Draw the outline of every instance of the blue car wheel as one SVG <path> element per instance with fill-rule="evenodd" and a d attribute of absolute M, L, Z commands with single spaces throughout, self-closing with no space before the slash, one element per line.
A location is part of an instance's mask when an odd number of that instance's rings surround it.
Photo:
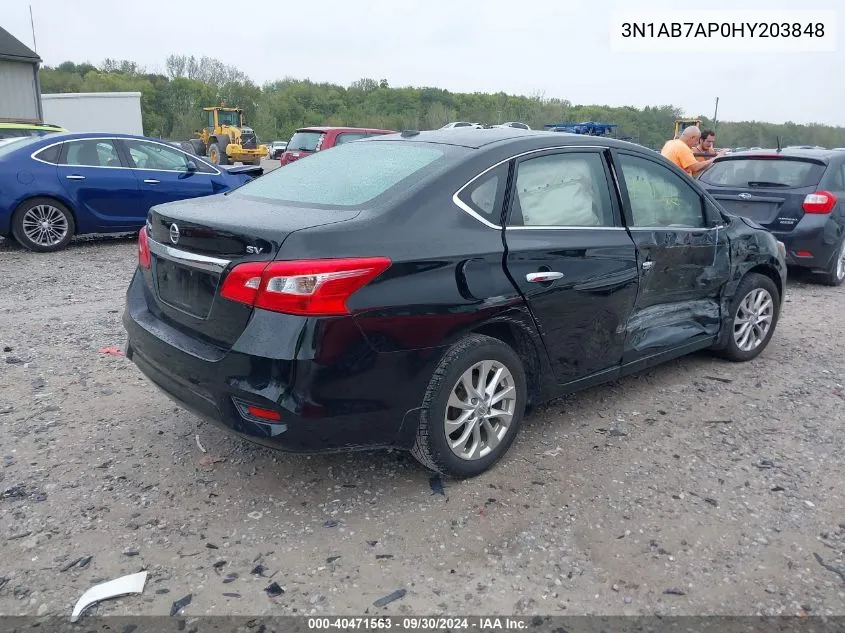
<path fill-rule="evenodd" d="M 39 252 L 51 252 L 60 250 L 66 247 L 71 240 L 75 232 L 75 222 L 72 214 L 66 206 L 56 200 L 49 198 L 33 198 L 22 203 L 15 212 L 12 221 L 12 233 L 18 243 L 29 250 Z"/>

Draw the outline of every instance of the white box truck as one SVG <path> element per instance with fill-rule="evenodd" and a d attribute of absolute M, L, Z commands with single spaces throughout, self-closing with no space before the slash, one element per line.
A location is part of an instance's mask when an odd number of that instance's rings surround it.
<path fill-rule="evenodd" d="M 63 127 L 72 132 L 90 132 L 119 133 L 135 135 L 143 135 L 143 131 L 140 92 L 107 92 L 105 93 L 69 93 L 43 94 L 41 98 L 44 121 Z"/>

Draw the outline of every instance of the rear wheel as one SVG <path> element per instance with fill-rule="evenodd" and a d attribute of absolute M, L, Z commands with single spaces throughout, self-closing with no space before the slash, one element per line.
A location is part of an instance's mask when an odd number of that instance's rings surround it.
<path fill-rule="evenodd" d="M 18 243 L 29 250 L 39 252 L 51 252 L 60 250 L 66 247 L 71 240 L 75 232 L 75 224 L 73 216 L 67 207 L 55 200 L 48 198 L 34 198 L 21 204 L 14 213 L 12 223 L 12 233 Z"/>
<path fill-rule="evenodd" d="M 772 279 L 760 274 L 750 272 L 742 281 L 738 287 L 730 308 L 731 320 L 727 346 L 718 352 L 723 357 L 736 362 L 748 361 L 759 355 L 769 343 L 776 327 L 780 310 L 780 294 Z"/>
<path fill-rule="evenodd" d="M 187 142 L 190 146 L 192 153 L 198 156 L 204 156 L 206 152 L 205 146 L 201 139 L 195 138 L 197 139 L 189 139 Z"/>
<path fill-rule="evenodd" d="M 821 277 L 823 283 L 830 286 L 840 286 L 845 280 L 845 240 L 843 240 L 834 256 L 828 271 Z"/>
<path fill-rule="evenodd" d="M 459 478 L 474 477 L 486 471 L 505 454 L 514 440 L 522 421 L 526 402 L 526 376 L 520 357 L 507 345 L 497 339 L 480 335 L 470 335 L 452 346 L 443 357 L 429 384 L 422 408 L 416 441 L 412 453 L 423 465 L 437 472 Z"/>
<path fill-rule="evenodd" d="M 222 142 L 214 142 L 209 144 L 208 149 L 208 157 L 211 162 L 216 165 L 228 165 L 228 158 L 225 152 L 226 145 Z"/>

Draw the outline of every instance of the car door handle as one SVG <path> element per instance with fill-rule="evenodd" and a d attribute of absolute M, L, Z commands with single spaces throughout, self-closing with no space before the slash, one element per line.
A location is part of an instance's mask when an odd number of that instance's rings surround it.
<path fill-rule="evenodd" d="M 159 180 L 153 179 L 146 179 L 145 178 L 144 183 L 151 184 L 159 184 L 160 182 Z"/>
<path fill-rule="evenodd" d="M 78 175 L 69 175 L 65 178 L 72 180 L 84 180 L 86 176 Z"/>
<path fill-rule="evenodd" d="M 563 273 L 552 271 L 542 271 L 538 272 L 528 273 L 526 276 L 526 281 L 534 283 L 540 283 L 553 281 L 564 277 Z"/>

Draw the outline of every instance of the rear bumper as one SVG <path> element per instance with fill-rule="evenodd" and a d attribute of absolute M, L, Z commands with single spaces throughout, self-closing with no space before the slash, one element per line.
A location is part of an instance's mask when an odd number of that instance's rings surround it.
<path fill-rule="evenodd" d="M 416 410 L 421 404 L 430 373 L 426 375 L 428 362 L 421 362 L 414 352 L 378 353 L 372 350 L 351 318 L 336 326 L 337 334 L 327 334 L 319 325 L 302 318 L 302 333 L 322 330 L 320 344 L 325 346 L 333 341 L 338 344 L 322 356 L 296 358 L 297 354 L 280 354 L 273 341 L 289 339 L 266 319 L 276 316 L 265 312 L 254 318 L 230 351 L 208 345 L 160 320 L 147 309 L 142 275 L 136 274 L 128 291 L 123 323 L 128 335 L 126 355 L 148 379 L 179 405 L 243 438 L 280 450 L 307 453 L 332 452 L 390 446 L 409 448 L 416 431 Z M 235 401 L 278 412 L 280 419 L 272 422 L 241 414 Z M 300 340 L 299 350 L 315 350 L 310 340 Z M 242 350 L 263 349 L 262 356 Z M 255 332 L 264 333 L 262 340 L 255 340 Z M 290 319 L 281 324 L 290 328 Z"/>
<path fill-rule="evenodd" d="M 830 265 L 843 239 L 843 220 L 836 214 L 825 215 L 821 214 L 805 214 L 791 232 L 772 231 L 773 235 L 786 246 L 786 261 L 789 266 L 799 267 L 819 271 L 826 270 Z"/>

